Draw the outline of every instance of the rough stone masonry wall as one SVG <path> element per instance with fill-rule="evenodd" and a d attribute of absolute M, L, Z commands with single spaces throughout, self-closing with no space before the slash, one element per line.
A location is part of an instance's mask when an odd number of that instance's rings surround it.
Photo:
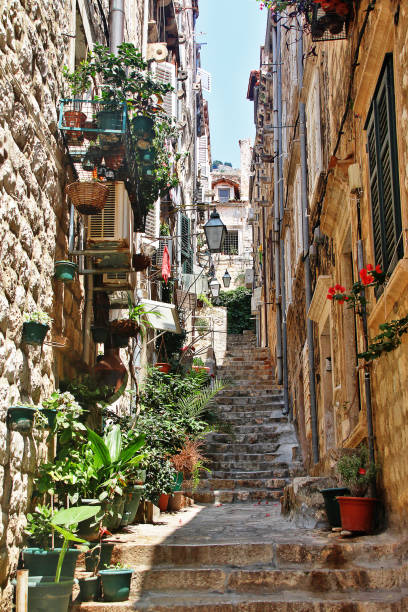
<path fill-rule="evenodd" d="M 69 40 L 61 34 L 70 31 L 69 17 L 72 2 L 65 0 L 9 0 L 3 3 L 0 25 L 0 328 L 0 610 L 9 612 L 11 591 L 9 579 L 16 567 L 25 521 L 25 513 L 30 502 L 32 478 L 39 460 L 47 452 L 42 437 L 37 434 L 26 436 L 7 430 L 6 419 L 7 407 L 19 403 L 38 403 L 54 390 L 56 354 L 51 346 L 34 347 L 21 344 L 23 315 L 25 311 L 42 309 L 55 317 L 54 332 L 69 336 L 73 348 L 80 352 L 82 343 L 80 314 L 81 288 L 77 282 L 69 288 L 61 289 L 53 280 L 55 258 L 66 258 L 68 219 L 63 193 L 66 176 L 65 162 L 57 127 L 57 111 L 62 85 L 62 67 L 66 63 Z"/>

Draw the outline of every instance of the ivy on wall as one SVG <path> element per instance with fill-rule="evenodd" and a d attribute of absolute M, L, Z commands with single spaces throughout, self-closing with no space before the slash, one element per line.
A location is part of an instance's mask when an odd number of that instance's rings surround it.
<path fill-rule="evenodd" d="M 245 330 L 250 330 L 254 329 L 254 322 L 251 318 L 251 301 L 252 291 L 243 287 L 239 287 L 230 291 L 221 291 L 219 295 L 219 300 L 218 305 L 223 306 L 227 308 L 227 330 L 229 334 L 240 334 Z"/>

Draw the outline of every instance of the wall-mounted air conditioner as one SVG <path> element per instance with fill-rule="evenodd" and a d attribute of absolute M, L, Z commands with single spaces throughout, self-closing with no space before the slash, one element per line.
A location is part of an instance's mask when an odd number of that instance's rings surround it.
<path fill-rule="evenodd" d="M 161 268 L 163 259 L 163 250 L 166 245 L 169 252 L 170 262 L 172 262 L 173 250 L 173 239 L 170 237 L 160 237 L 158 247 L 156 253 L 155 259 L 155 263 L 156 267 Z"/>

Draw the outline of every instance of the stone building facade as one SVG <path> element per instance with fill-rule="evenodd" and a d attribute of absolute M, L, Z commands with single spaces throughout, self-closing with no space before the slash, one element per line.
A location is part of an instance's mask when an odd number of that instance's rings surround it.
<path fill-rule="evenodd" d="M 39 431 L 25 436 L 8 428 L 7 407 L 19 404 L 37 405 L 58 387 L 62 379 L 71 379 L 88 370 L 95 362 L 98 348 L 91 339 L 88 313 L 92 311 L 92 299 L 88 282 L 79 274 L 70 285 L 54 280 L 54 261 L 69 259 L 70 209 L 63 189 L 74 179 L 62 136 L 58 128 L 59 100 L 69 93 L 63 74 L 63 66 L 73 69 L 97 43 L 108 45 L 110 4 L 108 0 L 59 0 L 55 2 L 7 0 L 2 3 L 2 19 L 0 25 L 0 226 L 2 238 L 0 248 L 0 516 L 0 610 L 11 610 L 11 582 L 22 546 L 26 514 L 31 502 L 32 480 L 38 465 L 52 450 Z M 124 0 L 124 39 L 142 50 L 144 57 L 149 57 L 149 44 L 155 42 L 154 15 L 159 11 L 172 11 L 172 21 L 165 33 L 174 61 L 174 97 L 178 104 L 175 118 L 183 122 L 177 147 L 180 152 L 194 152 L 196 93 L 193 88 L 196 57 L 193 33 L 198 12 L 198 2 L 176 3 L 159 0 Z M 40 310 L 48 313 L 53 320 L 44 345 L 36 347 L 22 344 L 23 313 Z M 194 184 L 194 172 L 187 166 L 179 170 L 181 189 L 191 196 Z M 135 276 L 134 290 L 142 285 L 146 288 L 146 280 Z M 186 81 L 177 78 L 184 67 L 190 72 Z M 156 212 L 158 221 L 167 205 L 159 203 Z M 141 234 L 134 234 L 135 247 L 141 247 Z M 178 33 L 182 32 L 185 42 L 179 45 Z M 148 358 L 145 350 L 141 360 Z M 145 294 L 152 295 L 150 286 Z"/>
<path fill-rule="evenodd" d="M 251 202 L 256 214 L 254 229 L 258 316 L 261 344 L 270 346 L 275 358 L 276 376 L 284 387 L 287 408 L 296 424 L 305 464 L 314 475 L 329 474 L 343 449 L 372 443 L 379 471 L 377 492 L 385 504 L 387 523 L 399 527 L 406 525 L 407 467 L 401 451 L 408 436 L 406 391 L 408 350 L 406 334 L 399 336 L 401 344 L 371 361 L 359 357 L 376 336 L 384 330 L 380 326 L 407 316 L 407 174 L 408 142 L 407 138 L 408 94 L 406 86 L 408 6 L 395 0 L 363 1 L 356 8 L 343 39 L 313 42 L 309 28 L 303 28 L 300 17 L 282 23 L 269 16 L 260 69 L 251 73 L 248 97 L 255 102 L 257 133 L 254 150 Z M 380 266 L 386 274 L 384 287 L 367 289 L 367 335 L 364 318 L 337 300 L 327 298 L 329 288 L 338 285 L 348 292 L 366 265 Z"/>

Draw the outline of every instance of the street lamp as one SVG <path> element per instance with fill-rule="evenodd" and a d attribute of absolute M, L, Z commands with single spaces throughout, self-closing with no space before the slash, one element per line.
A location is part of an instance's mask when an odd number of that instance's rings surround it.
<path fill-rule="evenodd" d="M 210 281 L 209 286 L 209 287 L 212 297 L 214 298 L 218 298 L 221 285 L 216 278 L 214 278 Z"/>
<path fill-rule="evenodd" d="M 228 270 L 226 270 L 222 278 L 223 284 L 225 288 L 228 288 L 230 286 L 231 278 L 230 273 L 229 275 Z"/>
<path fill-rule="evenodd" d="M 217 253 L 222 252 L 223 247 L 227 231 L 226 227 L 222 221 L 218 212 L 214 209 L 211 214 L 209 219 L 203 228 L 204 230 L 208 246 L 210 253 Z"/>

